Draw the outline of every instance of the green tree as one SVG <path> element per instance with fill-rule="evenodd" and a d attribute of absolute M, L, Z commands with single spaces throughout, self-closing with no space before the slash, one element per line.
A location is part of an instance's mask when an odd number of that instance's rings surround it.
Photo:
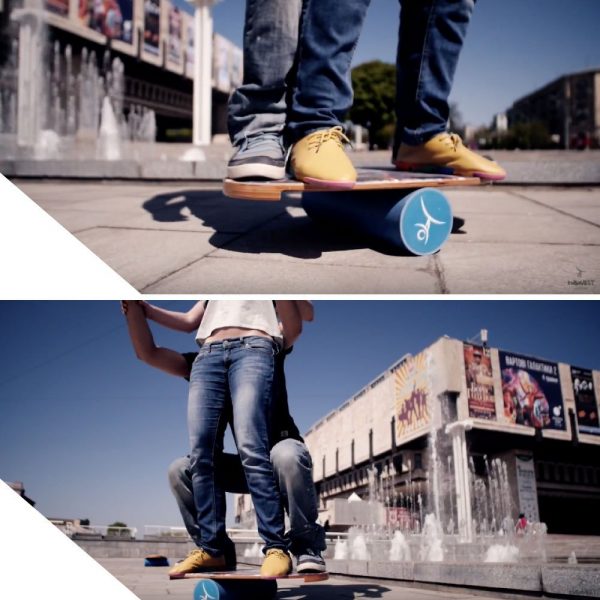
<path fill-rule="evenodd" d="M 116 521 L 108 526 L 107 533 L 108 536 L 122 536 L 126 537 L 131 534 L 131 530 L 127 529 L 127 530 L 123 529 L 128 527 L 127 524 L 119 521 Z"/>
<path fill-rule="evenodd" d="M 508 131 L 504 141 L 506 148 L 511 149 L 519 148 L 522 149 L 546 149 L 552 147 L 552 142 L 551 137 L 545 124 L 541 122 L 535 122 L 518 123 L 511 127 Z"/>
<path fill-rule="evenodd" d="M 355 123 L 368 129 L 370 148 L 375 144 L 386 147 L 389 143 L 393 134 L 393 126 L 395 122 L 395 65 L 380 61 L 373 61 L 356 66 L 351 72 L 354 95 L 354 101 L 348 117 Z"/>

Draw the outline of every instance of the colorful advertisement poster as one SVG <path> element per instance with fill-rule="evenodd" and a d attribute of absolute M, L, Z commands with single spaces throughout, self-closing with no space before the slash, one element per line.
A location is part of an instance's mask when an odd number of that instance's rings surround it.
<path fill-rule="evenodd" d="M 535 471 L 535 467 L 533 457 L 528 455 L 516 455 L 516 470 L 519 505 L 519 512 L 524 514 L 528 521 L 533 522 L 539 522 L 539 512 Z"/>
<path fill-rule="evenodd" d="M 144 0 L 144 51 L 155 55 L 159 55 L 160 37 L 160 0 Z"/>
<path fill-rule="evenodd" d="M 68 17 L 69 11 L 69 0 L 45 0 L 44 4 L 46 9 L 50 12 L 60 15 L 64 17 Z"/>
<path fill-rule="evenodd" d="M 183 16 L 181 10 L 176 6 L 172 4 L 169 9 L 168 24 L 169 24 L 168 41 L 168 59 L 173 62 L 179 65 L 182 61 L 183 49 L 182 50 L 183 40 Z"/>
<path fill-rule="evenodd" d="M 545 428 L 561 430 L 565 430 L 566 426 L 563 401 L 561 392 L 558 368 L 557 364 L 533 358 L 499 351 L 502 380 L 502 388 L 505 419 L 512 423 L 541 429 Z"/>
<path fill-rule="evenodd" d="M 596 435 L 600 435 L 600 425 L 598 413 L 598 405 L 594 388 L 592 371 L 575 367 L 571 367 L 571 377 L 573 386 L 576 411 L 576 415 L 579 432 Z"/>
<path fill-rule="evenodd" d="M 469 413 L 469 417 L 492 420 L 496 420 L 495 400 L 493 382 L 490 349 L 464 342 L 464 350 L 465 372 Z"/>
<path fill-rule="evenodd" d="M 397 441 L 400 442 L 402 437 L 428 427 L 430 422 L 430 409 L 428 400 L 430 395 L 428 379 L 427 360 L 427 354 L 423 352 L 415 356 L 409 358 L 399 366 L 394 373 L 395 379 L 395 417 Z"/>
<path fill-rule="evenodd" d="M 82 24 L 106 36 L 111 39 L 116 39 L 130 44 L 133 43 L 133 0 L 79 0 L 79 19 Z"/>

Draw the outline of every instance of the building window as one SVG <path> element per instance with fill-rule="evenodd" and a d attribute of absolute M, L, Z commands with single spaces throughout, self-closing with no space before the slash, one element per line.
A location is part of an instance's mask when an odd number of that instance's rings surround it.
<path fill-rule="evenodd" d="M 420 453 L 415 453 L 414 456 L 414 466 L 413 464 L 414 469 L 422 469 L 423 467 L 422 458 L 422 454 Z"/>
<path fill-rule="evenodd" d="M 594 481 L 594 471 L 592 467 L 586 467 L 585 471 L 586 473 L 586 484 L 593 485 Z"/>
<path fill-rule="evenodd" d="M 562 465 L 557 464 L 555 465 L 554 466 L 554 481 L 559 482 L 563 481 L 562 470 Z"/>

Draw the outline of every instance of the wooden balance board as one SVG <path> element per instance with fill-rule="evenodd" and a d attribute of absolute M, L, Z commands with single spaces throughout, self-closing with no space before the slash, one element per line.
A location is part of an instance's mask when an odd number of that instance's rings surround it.
<path fill-rule="evenodd" d="M 312 583 L 328 580 L 329 573 L 293 573 L 284 577 L 263 577 L 257 569 L 241 569 L 234 571 L 191 573 L 180 575 L 171 575 L 170 578 L 179 580 L 190 579 L 197 581 L 193 595 L 194 600 L 274 600 L 277 595 L 277 580 L 300 580 L 306 583 Z"/>
<path fill-rule="evenodd" d="M 241 181 L 226 179 L 223 185 L 223 193 L 230 198 L 258 201 L 279 201 L 285 193 L 298 192 L 302 194 L 302 205 L 308 216 L 333 231 L 357 233 L 374 242 L 417 256 L 429 255 L 438 251 L 450 236 L 453 224 L 453 215 L 449 201 L 441 190 L 449 187 L 476 186 L 481 184 L 480 179 L 475 177 L 402 172 L 391 169 L 358 169 L 358 180 L 352 189 L 339 190 L 289 179 L 270 181 Z"/>

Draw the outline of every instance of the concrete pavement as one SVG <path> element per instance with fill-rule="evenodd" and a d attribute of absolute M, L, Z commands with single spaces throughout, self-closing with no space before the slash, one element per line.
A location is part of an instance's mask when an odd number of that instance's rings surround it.
<path fill-rule="evenodd" d="M 467 221 L 463 227 L 454 234 L 438 254 L 427 257 L 399 256 L 368 245 L 342 231 L 323 231 L 306 216 L 297 197 L 288 197 L 283 202 L 265 203 L 232 200 L 222 196 L 220 182 L 176 182 L 15 179 L 14 183 L 138 290 L 146 294 L 414 294 L 600 294 L 600 186 L 491 186 L 448 190 L 454 213 Z"/>
<path fill-rule="evenodd" d="M 278 581 L 278 600 L 318 600 L 322 599 L 349 600 L 361 598 L 369 598 L 387 600 L 440 600 L 444 598 L 452 600 L 474 600 L 492 597 L 476 591 L 458 589 L 453 592 L 421 589 L 412 587 L 404 587 L 394 581 L 333 576 L 328 581 L 308 584 L 300 580 Z M 170 581 L 167 574 L 168 567 L 144 567 L 142 559 L 98 559 L 98 562 L 142 600 L 160 600 L 166 598 L 191 600 L 196 582 L 192 580 L 182 580 Z"/>

